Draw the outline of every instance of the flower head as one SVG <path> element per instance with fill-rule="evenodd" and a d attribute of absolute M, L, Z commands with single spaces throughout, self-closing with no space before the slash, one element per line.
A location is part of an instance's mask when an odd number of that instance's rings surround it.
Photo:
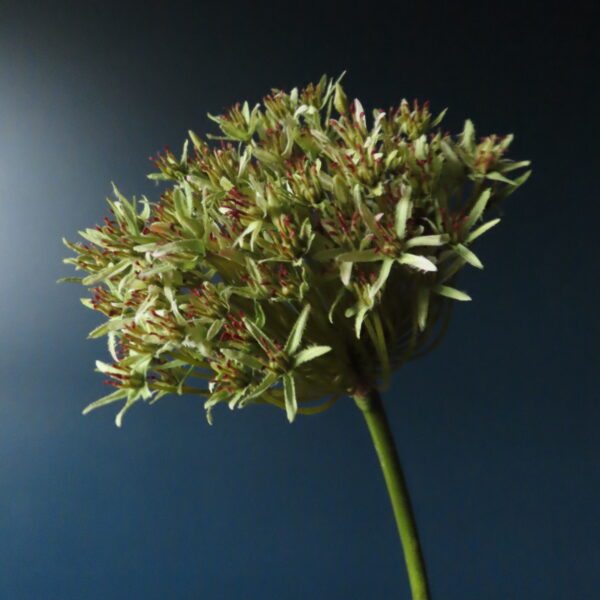
<path fill-rule="evenodd" d="M 349 101 L 339 82 L 322 77 L 318 84 L 288 93 L 275 89 L 251 110 L 248 103 L 234 105 L 226 114 L 211 117 L 223 132 L 214 148 L 191 132 L 179 160 L 169 149 L 152 160 L 159 171 L 148 177 L 171 184 L 157 202 L 128 200 L 115 189 L 115 201 L 108 200 L 112 215 L 100 226 L 79 233 L 90 245 L 64 242 L 78 255 L 65 261 L 88 273 L 80 282 L 91 287 L 92 297 L 82 302 L 108 318 L 89 337 L 107 335 L 113 363 L 96 362 L 116 391 L 86 407 L 85 411 L 124 399 L 117 424 L 126 410 L 139 399 L 153 401 L 169 393 L 205 395 L 208 418 L 214 405 L 224 402 L 231 408 L 265 402 L 285 409 L 290 422 L 297 413 L 316 413 L 339 397 L 386 385 L 393 370 L 429 350 L 442 336 L 453 302 L 471 299 L 453 285 L 462 266 L 483 267 L 471 248 L 473 242 L 500 220 L 482 221 L 491 209 L 528 179 L 530 170 L 513 180 L 506 174 L 529 165 L 529 161 L 515 162 L 503 157 L 513 137 L 490 135 L 476 144 L 474 126 L 468 119 L 461 134 L 455 137 L 437 128 L 445 112 L 432 119 L 428 102 L 374 110 L 369 124 L 360 100 Z"/>

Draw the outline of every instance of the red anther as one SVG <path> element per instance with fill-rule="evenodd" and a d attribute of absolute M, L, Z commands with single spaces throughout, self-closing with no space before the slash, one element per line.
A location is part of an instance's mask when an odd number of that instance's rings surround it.
<path fill-rule="evenodd" d="M 243 201 L 233 198 L 229 199 L 224 200 L 230 202 L 238 206 L 245 207 L 249 204 L 248 203 L 244 201 Z"/>
<path fill-rule="evenodd" d="M 348 226 L 343 214 L 342 213 L 338 211 L 337 214 L 338 220 L 342 229 L 347 236 L 349 233 Z"/>
<path fill-rule="evenodd" d="M 102 228 L 100 226 L 96 225 L 95 228 L 98 231 L 102 231 Z"/>
<path fill-rule="evenodd" d="M 365 114 L 364 110 L 363 112 L 362 110 L 359 116 L 361 119 L 364 118 Z"/>

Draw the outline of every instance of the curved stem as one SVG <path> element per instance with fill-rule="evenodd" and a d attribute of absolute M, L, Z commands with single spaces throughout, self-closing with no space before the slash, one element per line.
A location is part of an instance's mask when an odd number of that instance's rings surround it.
<path fill-rule="evenodd" d="M 379 394 L 375 389 L 363 395 L 356 394 L 354 398 L 356 403 L 361 410 L 365 418 L 377 453 L 388 491 L 396 521 L 404 554 L 413 600 L 430 600 L 425 566 L 418 538 L 417 530 L 404 477 L 394 443 L 393 438 Z"/>

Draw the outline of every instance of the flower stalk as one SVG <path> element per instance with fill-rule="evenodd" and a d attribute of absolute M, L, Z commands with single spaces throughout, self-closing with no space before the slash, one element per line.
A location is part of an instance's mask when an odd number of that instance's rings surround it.
<path fill-rule="evenodd" d="M 392 506 L 403 550 L 413 600 L 430 600 L 426 570 L 420 544 L 416 525 L 405 480 L 391 431 L 379 393 L 375 389 L 365 394 L 356 394 L 354 398 L 366 421 L 381 467 Z"/>

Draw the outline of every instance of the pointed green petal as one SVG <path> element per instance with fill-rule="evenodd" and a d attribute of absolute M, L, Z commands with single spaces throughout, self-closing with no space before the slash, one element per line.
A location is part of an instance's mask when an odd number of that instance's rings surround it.
<path fill-rule="evenodd" d="M 368 310 L 368 306 L 362 306 L 358 311 L 355 318 L 355 334 L 357 339 L 360 339 L 361 332 L 364 319 Z"/>
<path fill-rule="evenodd" d="M 291 331 L 284 347 L 284 352 L 290 355 L 296 352 L 297 348 L 299 347 L 311 307 L 308 303 L 304 307 L 297 319 Z"/>
<path fill-rule="evenodd" d="M 486 174 L 486 178 L 491 180 L 498 181 L 499 181 L 513 185 L 517 184 L 516 183 L 515 181 L 511 180 L 500 173 L 498 172 L 491 172 Z"/>
<path fill-rule="evenodd" d="M 437 271 L 437 266 L 424 256 L 416 255 L 408 253 L 405 253 L 396 260 L 401 264 L 405 264 L 414 268 L 423 270 L 428 271 Z"/>
<path fill-rule="evenodd" d="M 477 221 L 481 217 L 491 195 L 491 188 L 488 188 L 482 192 L 478 199 L 469 213 L 466 224 L 467 229 L 471 229 L 471 228 Z"/>
<path fill-rule="evenodd" d="M 128 393 L 126 389 L 118 389 L 110 394 L 103 397 L 91 403 L 84 408 L 82 412 L 83 415 L 87 414 L 91 411 L 97 408 L 117 401 L 126 397 Z"/>
<path fill-rule="evenodd" d="M 302 364 L 312 360 L 331 351 L 331 346 L 312 346 L 302 350 L 295 355 L 293 363 L 295 368 Z"/>
<path fill-rule="evenodd" d="M 277 381 L 278 377 L 275 373 L 269 373 L 262 382 L 256 385 L 256 387 L 246 396 L 245 400 L 249 400 L 255 398 L 259 396 L 267 390 Z"/>
<path fill-rule="evenodd" d="M 375 252 L 375 250 L 356 250 L 358 251 L 347 252 L 340 254 L 335 259 L 340 262 L 367 262 L 380 261 L 382 257 L 381 253 Z"/>
<path fill-rule="evenodd" d="M 417 320 L 419 329 L 422 331 L 424 330 L 426 326 L 429 306 L 430 292 L 428 288 L 420 288 L 417 293 Z"/>
<path fill-rule="evenodd" d="M 283 379 L 285 404 L 287 417 L 289 422 L 293 422 L 294 419 L 297 413 L 298 407 L 296 395 L 295 384 L 293 377 L 289 374 L 285 374 Z"/>
<path fill-rule="evenodd" d="M 471 297 L 466 294 L 466 293 L 452 287 L 440 284 L 438 284 L 432 288 L 432 291 L 443 296 L 453 299 L 461 301 L 470 301 Z"/>
<path fill-rule="evenodd" d="M 434 235 L 420 236 L 412 238 L 406 242 L 404 247 L 407 249 L 412 247 L 419 246 L 440 246 L 447 242 L 449 236 L 446 234 L 436 234 Z"/>
<path fill-rule="evenodd" d="M 469 234 L 465 240 L 465 243 L 470 243 L 475 240 L 475 239 L 500 222 L 500 218 L 496 218 L 485 223 Z"/>
<path fill-rule="evenodd" d="M 335 308 L 343 296 L 346 290 L 344 287 L 341 287 L 338 292 L 335 299 L 334 299 L 328 312 L 328 319 L 330 323 L 333 323 L 333 313 L 335 309 Z"/>
<path fill-rule="evenodd" d="M 483 265 L 477 256 L 470 250 L 462 244 L 458 244 L 453 248 L 459 256 L 474 267 L 482 269 Z"/>
<path fill-rule="evenodd" d="M 399 239 L 403 239 L 406 231 L 406 223 L 411 213 L 412 208 L 412 204 L 410 200 L 410 193 L 408 193 L 399 200 L 395 208 L 395 230 Z M 406 190 L 410 192 L 410 187 Z"/>
<path fill-rule="evenodd" d="M 352 262 L 342 262 L 340 265 L 340 277 L 342 282 L 345 286 L 349 286 L 351 274 L 352 268 Z"/>
<path fill-rule="evenodd" d="M 379 291 L 385 284 L 387 280 L 394 262 L 394 259 L 385 259 L 382 264 L 379 275 L 374 283 L 369 290 L 369 294 L 372 299 Z"/>
<path fill-rule="evenodd" d="M 275 347 L 273 343 L 265 333 L 254 323 L 245 316 L 242 320 L 251 334 L 259 344 L 265 351 L 271 350 L 275 350 Z"/>

